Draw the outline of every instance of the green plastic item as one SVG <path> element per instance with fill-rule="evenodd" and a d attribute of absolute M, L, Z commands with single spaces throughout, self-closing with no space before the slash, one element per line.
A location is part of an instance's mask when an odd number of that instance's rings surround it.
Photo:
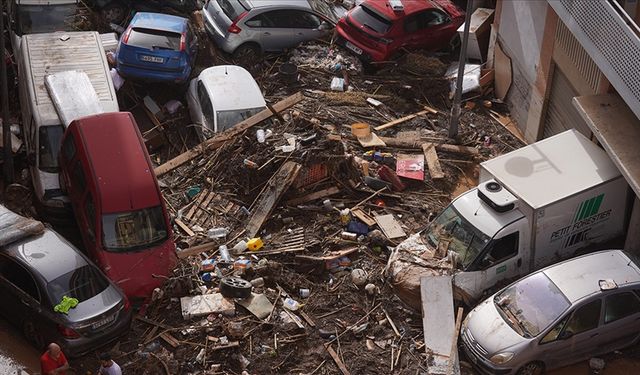
<path fill-rule="evenodd" d="M 54 311 L 59 313 L 68 314 L 68 312 L 71 308 L 75 308 L 79 303 L 78 299 L 69 297 L 65 295 L 62 299 L 60 303 L 54 307 Z"/>

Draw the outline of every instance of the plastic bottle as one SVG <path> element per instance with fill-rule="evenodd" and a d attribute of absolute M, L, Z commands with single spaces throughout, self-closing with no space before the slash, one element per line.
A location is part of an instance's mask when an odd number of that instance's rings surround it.
<path fill-rule="evenodd" d="M 217 239 L 225 237 L 228 235 L 229 231 L 227 228 L 219 227 L 217 228 L 212 228 L 208 230 L 208 237 L 213 239 Z"/>
<path fill-rule="evenodd" d="M 264 143 L 266 138 L 266 135 L 264 129 L 258 129 L 256 133 L 256 135 L 258 143 Z"/>
<path fill-rule="evenodd" d="M 205 272 L 207 273 L 203 273 L 201 276 L 202 281 L 206 282 L 210 282 L 216 277 L 215 273 L 211 272 Z"/>
<path fill-rule="evenodd" d="M 220 245 L 218 250 L 221 257 L 223 261 L 228 262 L 232 261 L 231 260 L 231 259 L 228 249 L 226 245 Z"/>

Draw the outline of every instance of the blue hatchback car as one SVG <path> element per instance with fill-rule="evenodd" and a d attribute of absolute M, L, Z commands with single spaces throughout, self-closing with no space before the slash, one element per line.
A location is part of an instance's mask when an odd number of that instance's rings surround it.
<path fill-rule="evenodd" d="M 186 18 L 166 14 L 142 12 L 138 12 L 131 21 L 128 27 L 120 39 L 116 53 L 117 64 L 116 69 L 123 77 L 153 82 L 169 82 L 180 84 L 187 83 L 197 54 L 197 39 L 189 22 Z"/>

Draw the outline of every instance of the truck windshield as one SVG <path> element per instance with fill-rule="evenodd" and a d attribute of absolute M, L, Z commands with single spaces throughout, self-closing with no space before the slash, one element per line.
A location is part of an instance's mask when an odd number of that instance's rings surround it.
<path fill-rule="evenodd" d="M 43 126 L 39 128 L 39 169 L 45 172 L 54 173 L 58 173 L 58 156 L 61 145 L 62 138 L 64 133 L 64 129 L 62 125 L 56 125 L 54 126 Z"/>
<path fill-rule="evenodd" d="M 58 31 L 72 31 L 78 29 L 74 26 L 78 9 L 77 4 L 73 3 L 72 4 L 56 5 L 17 5 L 17 30 L 19 35 L 39 33 L 46 33 Z"/>
<path fill-rule="evenodd" d="M 90 299 L 103 291 L 108 287 L 109 283 L 99 271 L 94 266 L 86 265 L 81 267 L 60 276 L 47 284 L 47 288 L 50 301 L 54 306 L 61 302 L 64 296 L 75 298 L 80 302 Z"/>
<path fill-rule="evenodd" d="M 491 238 L 480 231 L 471 224 L 455 210 L 454 206 L 448 206 L 431 224 L 427 236 L 427 240 L 433 247 L 437 248 L 443 246 L 448 251 L 454 252 L 457 256 L 458 263 L 464 269 L 470 265 L 481 252 Z"/>
<path fill-rule="evenodd" d="M 103 245 L 106 250 L 117 252 L 122 252 L 146 249 L 166 240 L 168 237 L 168 233 L 161 205 L 150 208 L 128 212 L 103 215 L 102 219 Z"/>
<path fill-rule="evenodd" d="M 544 330 L 564 312 L 570 305 L 566 297 L 548 277 L 542 272 L 538 272 L 515 283 L 494 297 L 495 306 L 508 324 L 516 331 L 524 337 L 534 337 Z"/>

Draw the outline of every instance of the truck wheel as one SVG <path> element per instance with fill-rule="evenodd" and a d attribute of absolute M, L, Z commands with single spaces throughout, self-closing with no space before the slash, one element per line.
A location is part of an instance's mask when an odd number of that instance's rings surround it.
<path fill-rule="evenodd" d="M 221 279 L 219 287 L 221 293 L 224 297 L 233 298 L 247 298 L 251 296 L 252 284 L 244 279 L 233 277 L 227 277 Z"/>
<path fill-rule="evenodd" d="M 517 375 L 540 375 L 544 373 L 544 367 L 542 363 L 538 362 L 530 362 L 518 370 Z"/>

